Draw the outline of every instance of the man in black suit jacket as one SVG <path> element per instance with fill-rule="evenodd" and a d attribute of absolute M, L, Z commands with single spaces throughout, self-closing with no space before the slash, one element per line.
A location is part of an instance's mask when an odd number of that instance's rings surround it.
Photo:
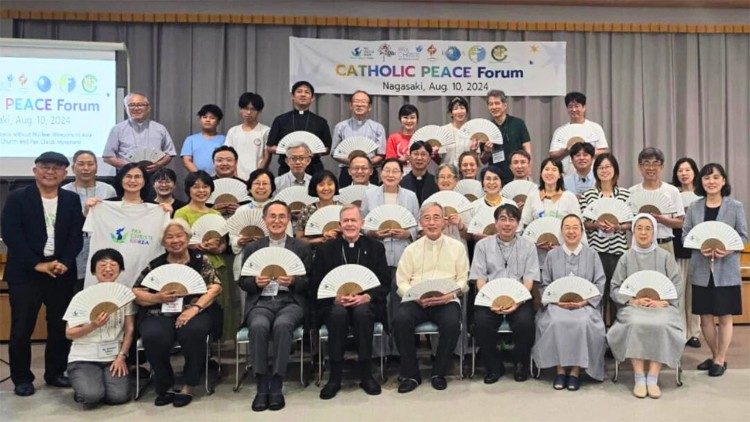
<path fill-rule="evenodd" d="M 404 175 L 400 183 L 401 187 L 412 191 L 416 194 L 420 207 L 425 199 L 438 191 L 435 177 L 427 171 L 428 166 L 431 159 L 433 150 L 431 145 L 423 141 L 416 141 L 410 147 L 410 155 L 411 171 Z"/>
<path fill-rule="evenodd" d="M 257 412 L 267 409 L 278 410 L 284 407 L 285 403 L 282 391 L 283 381 L 289 359 L 294 331 L 304 321 L 308 283 L 308 276 L 281 276 L 274 278 L 263 276 L 242 276 L 239 281 L 240 286 L 246 293 L 244 321 L 249 330 L 249 336 L 257 382 L 257 392 L 252 404 L 252 409 Z M 285 202 L 273 201 L 263 207 L 263 217 L 270 235 L 247 245 L 244 250 L 245 260 L 255 252 L 268 246 L 283 247 L 293 252 L 302 260 L 307 274 L 311 267 L 311 250 L 307 244 L 285 234 L 291 217 L 291 211 Z M 271 376 L 267 369 L 269 340 L 273 342 L 274 352 Z"/>
<path fill-rule="evenodd" d="M 82 234 L 83 216 L 79 198 L 75 193 L 60 189 L 69 161 L 61 153 L 45 152 L 36 159 L 34 168 L 35 184 L 10 193 L 2 212 L 2 236 L 8 248 L 8 259 L 5 275 L 8 282 L 11 311 L 11 328 L 9 350 L 11 378 L 15 386 L 15 393 L 20 396 L 29 396 L 35 393 L 33 384 L 34 376 L 30 369 L 31 359 L 31 348 L 30 341 L 42 302 L 47 306 L 47 343 L 45 353 L 45 380 L 47 384 L 60 387 L 70 387 L 69 380 L 64 376 L 70 345 L 65 336 L 65 323 L 62 318 L 72 297 L 74 285 L 77 278 L 75 258 L 82 248 Z"/>
<path fill-rule="evenodd" d="M 357 345 L 361 387 L 369 395 L 379 395 L 382 389 L 372 376 L 371 369 L 373 334 L 374 322 L 386 322 L 386 296 L 390 288 L 390 273 L 387 263 L 383 244 L 379 241 L 360 235 L 364 219 L 358 206 L 349 204 L 344 206 L 340 213 L 340 221 L 342 236 L 321 245 L 316 252 L 311 290 L 316 293 L 323 278 L 332 270 L 339 266 L 347 264 L 357 264 L 368 268 L 374 272 L 380 282 L 380 286 L 362 293 L 317 301 L 319 320 L 327 325 L 328 332 L 331 372 L 329 380 L 320 393 L 321 399 L 332 399 L 340 389 L 343 365 L 344 345 L 351 325 Z"/>

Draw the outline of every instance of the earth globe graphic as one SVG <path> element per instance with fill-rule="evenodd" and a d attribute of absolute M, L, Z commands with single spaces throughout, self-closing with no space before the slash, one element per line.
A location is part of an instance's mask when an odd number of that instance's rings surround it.
<path fill-rule="evenodd" d="M 486 57 L 487 52 L 485 48 L 480 46 L 472 46 L 468 51 L 468 55 L 470 60 L 473 62 L 479 62 L 483 61 Z"/>
<path fill-rule="evenodd" d="M 452 61 L 456 61 L 461 57 L 461 53 L 459 49 L 457 47 L 451 46 L 445 52 L 445 57 Z"/>
<path fill-rule="evenodd" d="M 67 93 L 72 92 L 76 86 L 76 82 L 72 75 L 65 74 L 60 76 L 58 80 L 58 85 L 61 91 Z"/>
<path fill-rule="evenodd" d="M 42 92 L 48 92 L 51 87 L 51 82 L 49 78 L 45 76 L 40 76 L 37 81 L 37 85 L 38 89 Z"/>

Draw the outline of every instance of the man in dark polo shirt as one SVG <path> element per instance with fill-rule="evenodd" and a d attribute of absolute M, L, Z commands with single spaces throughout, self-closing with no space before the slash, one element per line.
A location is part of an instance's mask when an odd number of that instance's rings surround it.
<path fill-rule="evenodd" d="M 503 185 L 507 184 L 514 179 L 513 174 L 510 169 L 510 158 L 512 153 L 519 149 L 524 149 L 531 155 L 531 144 L 530 137 L 525 122 L 521 119 L 507 114 L 508 104 L 507 105 L 508 98 L 504 92 L 500 90 L 491 90 L 487 96 L 487 104 L 493 122 L 497 125 L 501 132 L 503 140 L 503 145 L 497 145 L 487 142 L 482 149 L 481 160 L 483 164 L 488 164 L 494 166 L 500 170 L 501 178 Z"/>
<path fill-rule="evenodd" d="M 298 81 L 292 86 L 291 97 L 294 109 L 275 118 L 273 122 L 268 136 L 267 147 L 270 154 L 275 154 L 278 143 L 287 135 L 295 131 L 306 131 L 315 134 L 323 143 L 327 149 L 324 155 L 329 153 L 331 145 L 331 135 L 327 120 L 320 116 L 308 110 L 314 100 L 314 88 L 308 81 Z M 319 155 L 312 155 L 312 159 L 306 170 L 308 174 L 312 175 L 324 168 Z M 286 173 L 290 170 L 283 155 L 278 158 L 279 167 L 278 176 Z"/>

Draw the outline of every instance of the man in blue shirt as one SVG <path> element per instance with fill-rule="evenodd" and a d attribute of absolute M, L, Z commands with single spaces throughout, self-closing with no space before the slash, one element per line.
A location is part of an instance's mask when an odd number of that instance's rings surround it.
<path fill-rule="evenodd" d="M 580 197 L 584 191 L 594 187 L 595 181 L 592 168 L 593 160 L 596 150 L 592 144 L 585 142 L 581 142 L 573 145 L 570 149 L 570 157 L 573 163 L 574 172 L 564 176 L 564 182 L 565 190 L 569 191 Z"/>

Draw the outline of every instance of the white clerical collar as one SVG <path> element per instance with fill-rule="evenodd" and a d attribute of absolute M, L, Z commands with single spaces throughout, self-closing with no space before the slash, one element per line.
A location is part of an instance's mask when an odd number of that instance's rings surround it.
<path fill-rule="evenodd" d="M 305 110 L 301 110 L 295 109 L 294 111 L 298 114 L 302 115 L 308 112 L 309 110 L 310 109 Z"/>
<path fill-rule="evenodd" d="M 566 255 L 569 256 L 573 255 L 576 256 L 581 252 L 582 248 L 582 244 L 580 243 L 579 243 L 576 248 L 572 250 L 565 244 L 562 245 L 563 250 Z"/>
<path fill-rule="evenodd" d="M 272 245 L 279 245 L 282 247 L 284 246 L 286 241 L 287 236 L 285 233 L 282 238 L 278 240 L 272 239 L 274 238 L 269 237 L 269 244 Z"/>
<path fill-rule="evenodd" d="M 355 117 L 352 117 L 352 119 L 357 126 L 361 126 L 364 125 L 367 120 L 366 116 L 364 119 L 360 120 Z"/>

